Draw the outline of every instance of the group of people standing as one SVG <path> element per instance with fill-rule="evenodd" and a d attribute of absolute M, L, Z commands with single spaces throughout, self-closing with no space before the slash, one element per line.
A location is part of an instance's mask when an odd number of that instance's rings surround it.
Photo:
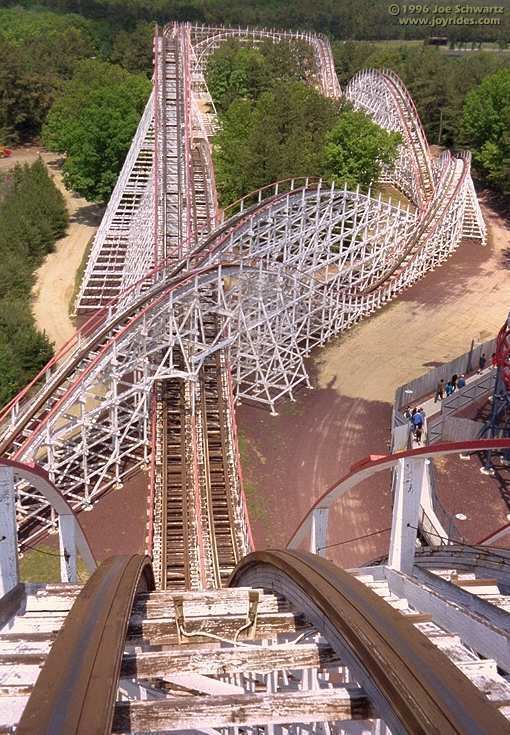
<path fill-rule="evenodd" d="M 445 384 L 443 379 L 440 380 L 437 386 L 434 401 L 442 400 L 444 397 L 448 397 L 458 389 L 463 388 L 466 384 L 464 373 L 459 375 L 454 374 L 449 381 Z M 486 354 L 482 353 L 479 359 L 477 374 L 480 374 L 487 367 L 487 361 Z M 493 352 L 491 359 L 492 366 L 496 366 L 496 356 Z"/>
<path fill-rule="evenodd" d="M 415 441 L 418 443 L 421 443 L 425 420 L 425 412 L 423 408 L 416 408 L 416 407 L 411 410 L 408 406 L 403 415 L 410 421 Z"/>
<path fill-rule="evenodd" d="M 434 402 L 441 400 L 445 397 L 449 397 L 455 390 L 463 388 L 466 384 L 464 373 L 459 375 L 455 374 L 447 381 L 446 386 L 443 379 L 440 380 L 437 386 Z"/>

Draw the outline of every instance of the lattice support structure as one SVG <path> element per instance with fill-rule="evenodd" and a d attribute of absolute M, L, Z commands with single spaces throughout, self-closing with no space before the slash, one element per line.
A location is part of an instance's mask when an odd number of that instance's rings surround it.
<path fill-rule="evenodd" d="M 278 401 L 310 384 L 304 361 L 308 354 L 377 309 L 449 257 L 466 235 L 484 240 L 485 230 L 472 184 L 469 155 L 454 158 L 447 152 L 433 163 L 415 109 L 403 85 L 394 75 L 374 71 L 354 80 L 346 94 L 385 127 L 402 133 L 403 150 L 392 176 L 395 184 L 410 195 L 414 206 L 403 207 L 359 191 L 350 192 L 307 180 L 302 188 L 294 184 L 269 188 L 240 204 L 238 213 L 214 230 L 216 215 L 214 184 L 206 126 L 193 92 L 197 84 L 197 62 L 223 39 L 236 36 L 257 42 L 273 33 L 172 26 L 156 37 L 154 124 L 147 108 L 107 213 L 107 221 L 113 223 L 128 189 L 137 191 L 138 205 L 126 213 L 123 233 L 127 262 L 110 283 L 106 267 L 101 277 L 115 289 L 128 287 L 93 319 L 33 383 L 0 414 L 2 431 L 0 449 L 18 460 L 43 464 L 75 510 L 87 508 L 110 487 L 120 490 L 127 475 L 150 464 L 153 396 L 159 381 L 173 379 L 189 381 L 191 407 L 203 363 L 213 352 L 220 351 L 236 399 L 254 401 L 275 411 Z M 48 503 L 34 491 L 18 495 L 18 516 L 22 543 L 30 542 L 54 523 Z M 154 167 L 148 166 L 139 190 L 129 181 L 150 130 L 155 130 Z M 238 525 L 248 539 L 244 498 L 239 484 L 237 494 Z M 109 225 L 104 225 L 92 253 L 100 254 Z M 325 40 L 314 37 L 318 54 L 328 55 Z M 229 461 L 232 468 L 240 466 L 233 440 Z M 205 326 L 213 317 L 218 331 L 212 337 Z M 235 419 L 231 405 L 230 433 L 235 434 Z M 330 76 L 328 60 L 324 65 L 324 85 Z M 275 39 L 299 37 L 293 34 L 273 34 Z"/>

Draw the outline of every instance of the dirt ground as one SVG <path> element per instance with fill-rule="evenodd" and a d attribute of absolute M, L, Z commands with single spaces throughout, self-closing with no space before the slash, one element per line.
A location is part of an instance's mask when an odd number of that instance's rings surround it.
<path fill-rule="evenodd" d="M 472 340 L 483 341 L 495 335 L 509 312 L 510 223 L 488 206 L 488 197 L 482 196 L 490 237 L 486 248 L 475 242 L 466 242 L 447 262 L 405 292 L 394 302 L 315 354 L 310 368 L 315 391 L 301 391 L 295 404 L 281 404 L 277 418 L 257 408 L 242 405 L 237 416 L 242 438 L 243 464 L 256 547 L 279 546 L 287 542 L 298 523 L 315 500 L 348 471 L 351 465 L 369 454 L 387 452 L 390 433 L 391 405 L 397 386 L 468 350 Z M 332 518 L 328 543 L 341 544 L 328 551 L 329 556 L 346 567 L 360 564 L 385 553 L 388 545 L 390 518 L 389 478 L 381 475 L 352 492 L 339 503 Z M 455 477 L 463 494 L 463 504 L 473 516 L 481 488 L 479 466 L 475 461 L 466 464 Z M 467 524 L 466 531 L 496 529 L 507 510 L 501 503 L 483 524 Z M 455 473 L 442 472 L 446 504 L 453 509 L 458 498 L 448 490 Z M 351 540 L 376 531 L 382 533 L 357 541 Z"/>
<path fill-rule="evenodd" d="M 76 275 L 79 269 L 88 244 L 99 224 L 104 208 L 90 203 L 66 189 L 63 184 L 61 173 L 62 159 L 57 155 L 34 146 L 14 150 L 13 156 L 7 159 L 0 159 L 0 171 L 4 171 L 18 163 L 32 163 L 40 155 L 44 160 L 53 179 L 65 198 L 70 217 L 67 234 L 56 243 L 55 251 L 47 256 L 35 275 L 32 307 L 37 327 L 46 333 L 57 349 L 75 333 L 75 327 L 70 316 L 70 303 L 74 292 Z"/>
<path fill-rule="evenodd" d="M 469 349 L 472 340 L 483 341 L 496 333 L 509 311 L 510 223 L 490 208 L 487 196 L 482 198 L 491 239 L 485 248 L 474 242 L 465 243 L 448 262 L 401 295 L 397 300 L 315 354 L 308 364 L 314 390 L 302 390 L 296 403 L 283 402 L 276 417 L 261 409 L 243 405 L 237 410 L 245 481 L 257 548 L 283 546 L 313 502 L 364 456 L 388 452 L 392 400 L 397 386 Z M 100 220 L 100 210 L 65 192 L 72 219 L 69 231 L 38 272 L 34 295 L 34 311 L 38 324 L 58 346 L 72 334 L 74 328 L 67 312 L 76 273 L 88 242 Z M 331 518 L 328 556 L 348 568 L 387 553 L 390 519 L 389 475 L 385 473 L 362 485 L 340 501 Z M 109 493 L 92 512 L 80 516 L 99 557 L 142 550 L 145 536 L 145 478 L 140 474 L 122 490 Z M 462 508 L 469 517 L 477 513 L 479 493 L 490 480 L 480 481 L 479 464 L 471 460 L 456 473 L 448 467 L 458 460 L 451 460 L 439 470 L 447 509 L 457 512 L 459 497 L 451 482 L 454 477 L 462 493 Z M 502 519 L 503 507 L 498 507 L 482 526 L 489 533 Z M 46 153 L 44 157 L 60 187 L 58 162 Z M 33 160 L 38 151 L 21 151 L 17 160 Z"/>

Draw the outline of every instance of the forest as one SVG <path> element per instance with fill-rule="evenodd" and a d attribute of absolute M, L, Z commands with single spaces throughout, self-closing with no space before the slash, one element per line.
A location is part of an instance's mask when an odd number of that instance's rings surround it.
<path fill-rule="evenodd" d="M 30 308 L 31 291 L 34 280 L 33 273 L 48 253 L 52 251 L 56 241 L 65 234 L 68 217 L 63 197 L 54 184 L 43 162 L 39 160 L 32 165 L 18 166 L 0 179 L 0 258 L 2 265 L 0 272 L 0 406 L 4 404 L 24 386 L 52 356 L 52 347 L 45 336 L 36 330 Z"/>
<path fill-rule="evenodd" d="M 0 11 L 0 143 L 13 144 L 42 139 L 46 145 L 66 154 L 66 183 L 92 201 L 107 201 L 151 85 L 153 21 L 174 18 L 235 23 L 239 6 L 237 0 L 207 1 L 132 0 L 126 3 L 115 0 L 47 0 L 35 10 L 21 5 Z M 373 22 L 375 11 L 361 13 L 362 0 L 356 3 L 300 2 L 294 5 L 256 0 L 248 5 L 245 22 L 272 23 L 276 25 L 315 28 L 330 33 L 338 75 L 343 86 L 362 67 L 390 68 L 397 72 L 410 90 L 431 143 L 472 149 L 476 171 L 481 182 L 505 193 L 510 187 L 509 99 L 510 52 L 493 49 L 462 52 L 440 49 L 416 41 L 412 43 L 340 40 L 346 34 L 335 26 L 335 18 L 354 13 L 355 6 L 364 23 Z M 210 78 L 216 95 L 221 94 L 220 108 L 223 113 L 234 97 L 242 97 L 235 74 L 226 80 Z M 266 82 L 253 72 L 250 78 L 255 86 L 244 99 L 252 104 Z M 259 75 L 282 62 L 265 49 L 266 65 L 259 64 Z M 311 66 L 298 72 L 278 72 L 304 82 Z M 489 106 L 490 114 L 481 114 L 480 100 Z M 362 33 L 365 39 L 382 37 L 367 30 Z M 82 110 L 78 120 L 73 123 L 73 110 Z M 227 92 L 217 90 L 221 83 L 229 85 Z M 324 11 L 324 23 L 320 27 L 321 7 Z M 249 56 L 239 64 L 250 64 Z"/>
<path fill-rule="evenodd" d="M 208 84 L 220 117 L 220 133 L 215 137 L 213 150 L 217 185 L 221 205 L 228 205 L 247 193 L 270 183 L 294 177 L 317 175 L 341 185 L 367 187 L 378 180 L 383 166 L 392 164 L 397 155 L 400 136 L 381 129 L 365 115 L 340 102 L 323 97 L 313 86 L 314 62 L 310 47 L 304 43 L 264 43 L 255 48 L 247 48 L 234 41 L 223 45 L 211 56 L 206 73 Z"/>
<path fill-rule="evenodd" d="M 163 23 L 172 20 L 188 20 L 196 23 L 234 25 L 256 25 L 277 28 L 306 28 L 324 33 L 339 39 L 370 40 L 403 39 L 423 39 L 431 34 L 428 26 L 402 24 L 388 12 L 388 3 L 379 0 L 295 0 L 291 4 L 286 0 L 36 0 L 7 0 L 6 4 L 27 6 L 42 6 L 59 12 L 76 13 L 101 21 L 106 19 L 117 27 L 131 27 L 138 21 L 156 21 Z M 504 43 L 509 41 L 510 17 L 508 12 L 502 15 L 501 25 L 483 27 L 483 39 Z M 452 41 L 481 40 L 479 28 L 466 25 L 450 25 L 448 29 L 448 36 Z M 465 0 L 462 5 L 484 5 L 478 0 Z M 458 5 L 457 0 L 442 0 L 441 5 Z M 509 8 L 509 0 L 500 0 L 497 4 Z"/>

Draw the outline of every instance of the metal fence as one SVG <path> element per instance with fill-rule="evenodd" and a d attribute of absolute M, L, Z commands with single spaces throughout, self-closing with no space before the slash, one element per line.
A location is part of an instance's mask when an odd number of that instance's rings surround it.
<path fill-rule="evenodd" d="M 396 392 L 394 405 L 395 413 L 400 413 L 401 409 L 410 402 L 409 395 L 413 395 L 413 404 L 417 400 L 435 393 L 437 385 L 442 378 L 446 383 L 453 374 L 469 374 L 478 369 L 479 361 L 481 356 L 484 352 L 489 365 L 491 356 L 495 349 L 496 339 L 494 338 L 473 347 L 467 352 L 451 361 L 431 370 L 425 374 L 399 387 Z"/>
<path fill-rule="evenodd" d="M 481 374 L 477 379 L 472 381 L 464 387 L 455 391 L 453 394 L 442 400 L 440 412 L 430 417 L 429 422 L 429 444 L 437 442 L 441 440 L 446 419 L 471 404 L 493 392 L 496 375 L 496 370 L 493 369 Z"/>

